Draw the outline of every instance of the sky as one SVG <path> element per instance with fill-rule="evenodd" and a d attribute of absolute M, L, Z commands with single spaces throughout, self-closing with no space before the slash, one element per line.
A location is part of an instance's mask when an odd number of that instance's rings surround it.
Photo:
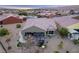
<path fill-rule="evenodd" d="M 51 8 L 58 7 L 62 7 L 62 5 L 0 5 L 0 8 L 5 8 L 16 9 L 20 8 L 24 9 L 27 8 L 25 9 L 30 9 L 33 8 L 31 9 L 36 8 L 49 8 L 53 7 Z"/>

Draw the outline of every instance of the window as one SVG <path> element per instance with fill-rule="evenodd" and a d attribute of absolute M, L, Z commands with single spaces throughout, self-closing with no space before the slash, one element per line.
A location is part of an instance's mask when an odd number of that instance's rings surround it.
<path fill-rule="evenodd" d="M 24 36 L 28 36 L 27 35 L 26 31 Z"/>
<path fill-rule="evenodd" d="M 53 31 L 48 31 L 48 34 L 53 34 Z"/>
<path fill-rule="evenodd" d="M 39 37 L 44 37 L 44 33 L 42 32 L 34 32 L 34 36 Z"/>
<path fill-rule="evenodd" d="M 70 34 L 70 38 L 72 38 L 72 34 Z"/>
<path fill-rule="evenodd" d="M 29 32 L 25 32 L 25 36 L 32 35 L 33 37 L 33 33 Z"/>

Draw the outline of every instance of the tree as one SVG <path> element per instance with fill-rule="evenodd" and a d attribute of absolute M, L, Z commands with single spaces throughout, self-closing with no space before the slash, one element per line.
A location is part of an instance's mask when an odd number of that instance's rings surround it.
<path fill-rule="evenodd" d="M 79 16 L 74 16 L 76 17 L 72 17 L 75 19 L 79 20 Z"/>
<path fill-rule="evenodd" d="M 69 32 L 66 28 L 62 28 L 58 30 L 60 35 L 63 37 L 64 37 L 68 36 Z"/>
<path fill-rule="evenodd" d="M 17 23 L 16 28 L 21 28 L 21 26 L 22 25 L 18 24 Z"/>
<path fill-rule="evenodd" d="M 22 12 L 18 14 L 21 15 L 27 16 L 27 13 L 23 12 Z"/>
<path fill-rule="evenodd" d="M 22 43 L 20 42 L 18 42 L 17 47 L 22 47 Z"/>
<path fill-rule="evenodd" d="M 5 28 L 1 28 L 0 31 L 0 36 L 2 36 L 9 35 L 9 31 Z"/>
<path fill-rule="evenodd" d="M 70 10 L 70 14 L 74 14 L 76 12 L 74 10 Z"/>

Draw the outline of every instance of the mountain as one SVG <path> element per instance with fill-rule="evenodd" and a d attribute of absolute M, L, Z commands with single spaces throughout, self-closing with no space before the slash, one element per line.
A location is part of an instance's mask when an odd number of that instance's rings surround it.
<path fill-rule="evenodd" d="M 45 8 L 50 8 L 61 7 L 61 5 L 0 5 L 0 8 L 4 8 L 11 9 L 32 9 Z"/>
<path fill-rule="evenodd" d="M 71 10 L 71 9 L 79 11 L 79 5 L 0 5 L 0 9 L 37 9 L 41 8 L 39 9 L 43 8 L 44 10 L 44 8 L 46 9 L 50 9 L 63 10 L 67 10 L 65 11 L 70 10 Z"/>
<path fill-rule="evenodd" d="M 61 10 L 67 10 L 65 11 L 70 10 L 72 9 L 73 10 L 79 11 L 79 5 L 70 5 L 66 6 L 66 5 L 63 7 L 59 7 L 54 9 Z"/>

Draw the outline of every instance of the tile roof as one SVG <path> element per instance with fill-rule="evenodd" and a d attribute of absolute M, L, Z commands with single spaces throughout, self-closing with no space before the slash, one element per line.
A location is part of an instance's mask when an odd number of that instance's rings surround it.
<path fill-rule="evenodd" d="M 79 29 L 79 23 L 75 24 L 74 24 L 67 27 L 67 28 L 72 29 Z"/>
<path fill-rule="evenodd" d="M 5 15 L 0 15 L 0 21 L 1 21 L 11 16 L 16 17 L 18 17 L 18 15 L 12 14 L 3 14 Z"/>
<path fill-rule="evenodd" d="M 37 18 L 33 19 L 28 19 L 26 23 L 24 28 L 26 29 L 27 28 L 34 26 L 38 27 L 46 31 L 48 28 L 55 30 L 56 28 L 56 26 L 53 20 L 53 19 L 40 18 Z"/>
<path fill-rule="evenodd" d="M 69 26 L 73 24 L 79 23 L 79 20 L 75 19 L 74 19 L 70 16 L 65 16 L 61 17 L 55 18 L 53 19 L 62 26 L 65 27 Z"/>
<path fill-rule="evenodd" d="M 72 33 L 79 33 L 77 31 L 73 29 L 69 29 L 69 32 Z"/>

